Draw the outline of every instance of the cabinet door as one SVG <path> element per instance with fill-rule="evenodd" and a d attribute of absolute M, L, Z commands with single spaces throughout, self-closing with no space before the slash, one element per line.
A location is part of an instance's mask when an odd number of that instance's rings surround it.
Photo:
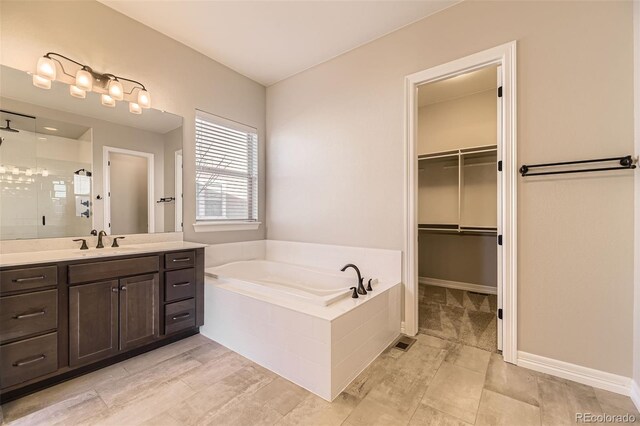
<path fill-rule="evenodd" d="M 159 337 L 159 281 L 158 274 L 149 274 L 120 280 L 120 350 L 126 350 L 152 342 Z"/>
<path fill-rule="evenodd" d="M 69 360 L 71 366 L 81 365 L 109 357 L 118 353 L 118 280 L 112 280 L 103 282 L 80 285 L 69 288 Z"/>

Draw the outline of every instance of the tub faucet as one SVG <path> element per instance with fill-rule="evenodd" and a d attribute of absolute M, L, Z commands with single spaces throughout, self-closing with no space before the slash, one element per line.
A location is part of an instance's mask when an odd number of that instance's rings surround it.
<path fill-rule="evenodd" d="M 363 279 L 360 272 L 359 268 L 356 265 L 352 264 L 347 264 L 340 270 L 344 272 L 347 268 L 352 268 L 356 271 L 358 279 L 358 284 L 357 293 L 362 295 L 366 295 L 368 293 L 367 292 L 363 284 Z"/>

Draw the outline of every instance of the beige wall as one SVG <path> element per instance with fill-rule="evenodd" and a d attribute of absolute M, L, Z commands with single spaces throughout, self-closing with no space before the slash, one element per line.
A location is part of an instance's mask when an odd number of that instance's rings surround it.
<path fill-rule="evenodd" d="M 418 121 L 418 154 L 451 150 L 462 148 L 489 145 L 495 145 L 497 140 L 497 97 L 495 89 L 485 91 L 455 99 L 432 104 L 419 108 Z"/>
<path fill-rule="evenodd" d="M 420 232 L 419 237 L 419 276 L 423 277 L 495 287 L 497 282 L 497 258 L 496 239 L 495 235 L 460 234 Z"/>
<path fill-rule="evenodd" d="M 627 154 L 633 151 L 633 63 L 632 4 L 628 2 L 493 2 L 466 1 L 277 84 L 267 89 L 268 155 L 268 238 L 395 249 L 403 249 L 404 76 L 513 40 L 518 40 L 518 146 L 519 164 Z M 519 200 L 518 323 L 519 350 L 630 377 L 632 373 L 633 245 L 633 173 L 626 171 L 580 176 L 518 179 Z"/>
<path fill-rule="evenodd" d="M 256 231 L 204 233 L 194 233 L 192 224 L 195 220 L 195 159 L 194 124 L 196 108 L 257 128 L 261 144 L 259 152 L 260 164 L 264 166 L 265 87 L 185 46 L 95 1 L 4 1 L 0 2 L 0 63 L 22 70 L 34 70 L 37 58 L 49 51 L 55 51 L 91 65 L 94 69 L 134 78 L 145 83 L 151 93 L 154 108 L 166 110 L 184 117 L 184 207 L 185 239 L 190 241 L 221 242 L 261 239 L 265 236 L 264 225 Z M 265 212 L 265 192 L 264 167 L 262 167 L 259 213 L 263 221 Z"/>

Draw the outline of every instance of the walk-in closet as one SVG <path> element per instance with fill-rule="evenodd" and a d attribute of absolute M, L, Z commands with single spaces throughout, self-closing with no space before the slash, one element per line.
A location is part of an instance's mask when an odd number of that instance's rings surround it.
<path fill-rule="evenodd" d="M 431 335 L 492 351 L 498 350 L 497 327 L 497 236 L 499 189 L 497 152 L 498 148 L 499 96 L 498 67 L 491 66 L 482 69 L 420 86 L 418 93 L 418 266 L 420 289 L 419 298 L 419 331 Z"/>

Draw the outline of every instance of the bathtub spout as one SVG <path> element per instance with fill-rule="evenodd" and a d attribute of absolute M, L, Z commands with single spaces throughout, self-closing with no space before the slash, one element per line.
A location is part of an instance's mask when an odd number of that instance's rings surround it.
<path fill-rule="evenodd" d="M 345 270 L 349 268 L 353 268 L 356 272 L 357 273 L 358 281 L 357 293 L 362 295 L 366 295 L 368 293 L 367 292 L 363 284 L 363 279 L 360 272 L 359 268 L 354 264 L 347 264 L 340 270 L 344 272 Z"/>

